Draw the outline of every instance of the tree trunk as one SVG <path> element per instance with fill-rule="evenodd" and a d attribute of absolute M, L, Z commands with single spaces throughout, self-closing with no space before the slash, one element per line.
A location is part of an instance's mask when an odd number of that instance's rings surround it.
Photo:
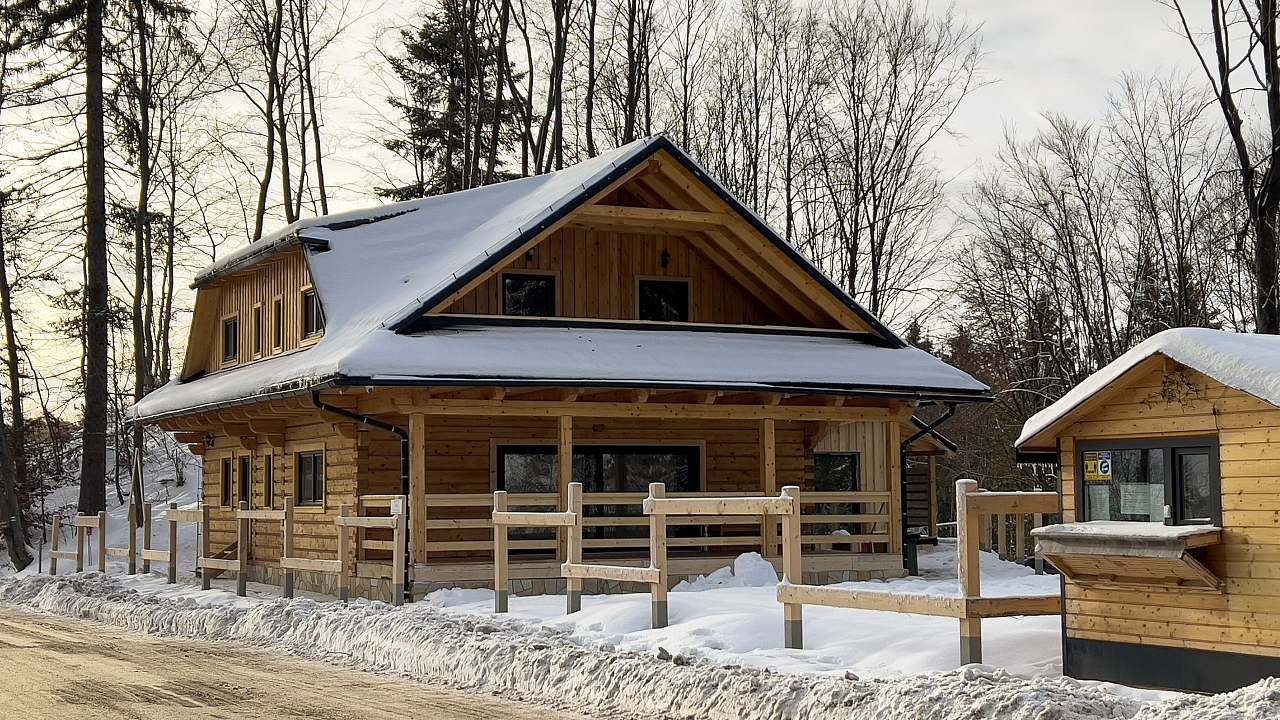
<path fill-rule="evenodd" d="M 85 257 L 84 317 L 85 323 L 85 381 L 79 502 L 78 511 L 93 515 L 105 509 L 105 471 L 106 461 L 108 344 L 107 249 L 105 200 L 105 150 L 103 82 L 103 0 L 86 0 L 85 37 L 86 162 Z"/>
<path fill-rule="evenodd" d="M 3 515 L 0 522 L 8 519 L 6 534 L 9 556 L 16 569 L 23 569 L 33 560 L 27 550 L 23 509 L 19 501 L 18 489 L 26 486 L 25 430 L 22 411 L 22 396 L 10 282 L 7 269 L 7 252 L 3 214 L 4 194 L 0 190 L 0 302 L 2 306 L 10 388 L 10 400 L 14 419 L 8 436 L 9 442 L 5 444 L 3 410 L 0 406 L 0 511 Z"/>

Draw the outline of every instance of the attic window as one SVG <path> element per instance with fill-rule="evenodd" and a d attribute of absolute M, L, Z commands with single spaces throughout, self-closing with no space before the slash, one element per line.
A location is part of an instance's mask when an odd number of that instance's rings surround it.
<path fill-rule="evenodd" d="M 224 319 L 222 325 L 222 359 L 223 363 L 234 363 L 238 357 L 238 316 L 231 316 Z"/>
<path fill-rule="evenodd" d="M 314 289 L 305 289 L 302 294 L 303 337 L 309 338 L 318 335 L 323 332 L 325 324 L 324 314 L 317 295 Z"/>
<path fill-rule="evenodd" d="M 503 314 L 513 316 L 552 317 L 556 316 L 556 277 L 551 274 L 517 273 L 504 273 L 503 278 Z"/>
<path fill-rule="evenodd" d="M 690 285 L 688 280 L 680 279 L 642 279 L 638 280 L 638 319 L 648 321 L 671 322 L 689 322 L 689 309 Z"/>

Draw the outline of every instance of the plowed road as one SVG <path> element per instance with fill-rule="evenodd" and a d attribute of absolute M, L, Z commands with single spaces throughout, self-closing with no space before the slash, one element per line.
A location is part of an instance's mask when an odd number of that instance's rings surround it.
<path fill-rule="evenodd" d="M 31 720 L 38 718 L 84 719 L 292 718 L 404 720 L 409 717 L 442 720 L 497 718 L 568 720 L 578 717 L 492 698 L 436 688 L 406 680 L 347 670 L 259 650 L 228 645 L 155 638 L 123 632 L 97 623 L 46 616 L 0 607 L 0 718 Z"/>

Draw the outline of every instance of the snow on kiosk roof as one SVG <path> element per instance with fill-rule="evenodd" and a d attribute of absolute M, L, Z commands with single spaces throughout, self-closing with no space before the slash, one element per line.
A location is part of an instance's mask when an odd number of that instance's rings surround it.
<path fill-rule="evenodd" d="M 1150 337 L 1083 381 L 1057 401 L 1027 420 L 1015 445 L 1019 448 L 1036 447 L 1043 434 L 1072 414 L 1091 398 L 1114 384 L 1147 359 L 1158 355 L 1166 357 L 1212 378 L 1225 385 L 1247 393 L 1280 407 L 1280 336 L 1240 333 L 1202 328 L 1187 327 L 1165 330 Z"/>
<path fill-rule="evenodd" d="M 904 342 L 805 259 L 664 136 L 645 138 L 562 170 L 455 193 L 299 221 L 222 258 L 195 278 L 195 288 L 256 265 L 286 248 L 302 247 L 327 322 L 322 337 L 308 348 L 227 370 L 176 380 L 148 395 L 134 407 L 136 417 L 146 419 L 241 402 L 271 394 L 300 392 L 319 385 L 496 382 L 657 385 L 680 387 L 782 388 L 855 394 L 892 394 L 929 399 L 986 399 L 987 386 Z M 683 165 L 851 314 L 871 329 L 871 333 L 827 333 L 758 328 L 681 328 L 637 333 L 597 322 L 576 329 L 515 323 L 497 327 L 472 319 L 472 325 L 421 330 L 422 313 L 436 306 L 659 152 Z"/>

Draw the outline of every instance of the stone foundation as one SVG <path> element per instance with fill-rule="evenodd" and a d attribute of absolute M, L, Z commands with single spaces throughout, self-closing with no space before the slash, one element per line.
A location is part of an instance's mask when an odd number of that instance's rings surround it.
<path fill-rule="evenodd" d="M 293 570 L 295 592 L 307 592 L 328 595 L 336 598 L 338 594 L 338 578 L 336 574 L 309 571 Z M 359 597 L 386 602 L 391 602 L 391 580 L 384 578 L 355 577 L 351 579 L 350 597 L 355 598 Z M 250 568 L 249 581 L 272 585 L 279 587 L 283 584 L 283 569 L 274 565 L 264 565 L 252 564 Z"/>

